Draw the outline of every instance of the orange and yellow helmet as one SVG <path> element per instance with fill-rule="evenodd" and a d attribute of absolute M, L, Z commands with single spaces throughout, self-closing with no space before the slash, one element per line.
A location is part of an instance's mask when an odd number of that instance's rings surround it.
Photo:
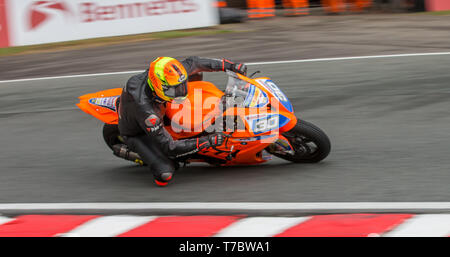
<path fill-rule="evenodd" d="M 188 75 L 183 65 L 177 60 L 173 58 L 169 57 L 159 57 L 151 63 L 148 73 L 148 83 L 150 87 L 156 94 L 160 98 L 165 101 L 170 101 L 176 98 L 182 98 L 186 97 L 188 92 L 187 87 Z"/>

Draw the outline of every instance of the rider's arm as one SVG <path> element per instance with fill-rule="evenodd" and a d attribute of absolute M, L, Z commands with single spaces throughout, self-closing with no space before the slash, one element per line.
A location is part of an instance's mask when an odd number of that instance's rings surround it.
<path fill-rule="evenodd" d="M 234 63 L 228 60 L 224 59 L 215 59 L 193 56 L 189 57 L 181 62 L 185 68 L 189 76 L 190 75 L 195 74 L 201 72 L 213 72 L 230 70 L 238 73 L 245 74 L 247 70 L 246 65 L 241 63 Z"/>
<path fill-rule="evenodd" d="M 145 118 L 138 120 L 139 124 L 154 141 L 156 145 L 158 145 L 164 154 L 170 157 L 180 157 L 186 155 L 195 153 L 205 148 L 213 146 L 222 144 L 224 138 L 216 138 L 221 136 L 215 134 L 203 137 L 193 139 L 175 140 L 174 141 L 172 137 L 164 127 L 163 123 L 162 118 L 155 114 L 149 112 L 145 112 L 138 115 Z"/>

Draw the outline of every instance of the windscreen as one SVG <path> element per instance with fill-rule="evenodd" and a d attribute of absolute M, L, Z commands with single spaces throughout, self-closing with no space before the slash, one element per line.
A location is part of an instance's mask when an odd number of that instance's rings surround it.
<path fill-rule="evenodd" d="M 265 106 L 268 102 L 267 94 L 259 88 L 253 84 L 248 82 L 241 79 L 233 72 L 228 72 L 229 77 L 225 93 L 226 93 L 228 103 L 238 107 L 259 108 Z"/>

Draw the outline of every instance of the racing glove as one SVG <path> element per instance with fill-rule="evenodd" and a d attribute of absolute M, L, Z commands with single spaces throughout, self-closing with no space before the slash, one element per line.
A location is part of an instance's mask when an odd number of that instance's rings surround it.
<path fill-rule="evenodd" d="M 206 148 L 218 146 L 222 145 L 224 141 L 225 135 L 226 134 L 220 133 L 215 133 L 205 136 L 201 137 L 197 139 L 197 148 L 199 151 L 204 149 Z"/>
<path fill-rule="evenodd" d="M 242 63 L 234 63 L 228 60 L 224 59 L 222 60 L 223 66 L 223 71 L 228 70 L 230 70 L 234 72 L 239 73 L 243 75 L 246 75 L 247 71 L 247 65 L 246 65 Z"/>

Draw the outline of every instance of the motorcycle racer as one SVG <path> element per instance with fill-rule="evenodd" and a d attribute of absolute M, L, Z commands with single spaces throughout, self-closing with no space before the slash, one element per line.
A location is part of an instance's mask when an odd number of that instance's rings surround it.
<path fill-rule="evenodd" d="M 114 154 L 123 157 L 125 152 L 128 157 L 131 151 L 137 153 L 142 160 L 150 167 L 157 185 L 164 186 L 171 180 L 178 164 L 173 161 L 174 158 L 197 152 L 205 148 L 222 145 L 224 138 L 223 133 L 216 133 L 192 139 L 174 140 L 164 127 L 164 120 L 166 103 L 178 99 L 184 99 L 188 93 L 188 81 L 190 76 L 197 76 L 202 72 L 213 72 L 229 70 L 246 75 L 247 65 L 240 63 L 234 63 L 225 59 L 214 59 L 198 57 L 190 57 L 180 62 L 172 57 L 159 57 L 151 63 L 149 68 L 145 72 L 131 77 L 128 81 L 116 105 L 119 116 L 118 128 L 121 136 L 124 140 L 128 148 L 120 147 L 114 148 Z"/>

